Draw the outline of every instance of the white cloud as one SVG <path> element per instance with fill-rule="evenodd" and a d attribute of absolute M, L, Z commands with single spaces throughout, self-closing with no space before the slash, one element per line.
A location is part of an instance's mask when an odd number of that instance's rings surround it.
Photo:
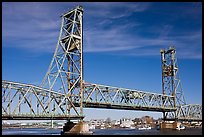
<path fill-rule="evenodd" d="M 163 25 L 151 26 L 145 26 L 141 22 L 129 21 L 128 20 L 133 13 L 138 12 L 144 12 L 150 8 L 151 8 L 151 3 L 123 3 L 119 2 L 115 3 L 96 2 L 92 3 L 80 3 L 3 3 L 2 33 L 3 43 L 3 47 L 13 46 L 33 51 L 44 52 L 54 52 L 55 47 L 58 39 L 60 29 L 61 21 L 60 15 L 68 9 L 72 9 L 72 5 L 84 5 L 84 52 L 122 52 L 122 54 L 135 55 L 137 56 L 158 55 L 156 50 L 160 49 L 162 47 L 167 47 L 171 44 L 175 45 L 178 50 L 183 50 L 179 54 L 184 58 L 202 58 L 200 49 L 202 48 L 202 31 L 196 29 L 191 32 L 177 31 L 173 25 L 167 23 Z M 150 37 L 145 35 L 140 35 L 141 31 L 136 31 L 142 28 L 147 35 L 154 34 L 154 37 Z M 4 44 L 11 41 L 16 44 Z M 117 19 L 123 19 L 118 23 Z"/>
<path fill-rule="evenodd" d="M 85 6 L 90 9 L 87 9 L 87 14 L 90 16 L 97 16 L 101 18 L 101 17 L 114 19 L 124 17 L 126 17 L 135 12 L 141 12 L 147 10 L 150 5 L 150 3 L 134 2 L 101 2 L 96 2 Z"/>

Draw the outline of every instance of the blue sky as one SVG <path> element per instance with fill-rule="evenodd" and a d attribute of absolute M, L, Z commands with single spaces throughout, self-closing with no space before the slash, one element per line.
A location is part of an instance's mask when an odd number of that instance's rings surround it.
<path fill-rule="evenodd" d="M 84 2 L 76 3 L 70 2 L 50 3 L 20 2 L 16 3 L 4 2 L 2 6 L 2 79 L 7 80 L 38 85 L 40 84 L 48 68 L 56 46 L 60 29 L 61 21 L 60 15 L 73 8 L 78 5 L 82 5 L 84 8 L 83 21 L 84 45 L 84 78 L 86 82 L 95 83 L 126 88 L 143 90 L 157 93 L 161 93 L 161 71 L 160 48 L 167 48 L 171 45 L 174 45 L 177 51 L 177 55 L 180 75 L 183 89 L 187 103 L 198 104 L 202 104 L 202 8 L 202 4 L 197 2 L 147 2 L 143 3 L 139 2 L 107 2 Z M 149 115 L 156 118 L 162 116 L 162 113 L 134 111 L 116 110 L 94 109 L 84 109 L 86 119 L 91 119 L 92 117 L 103 118 L 111 117 L 113 119 L 118 119 L 122 117 L 128 117 L 132 118 L 144 115 Z"/>

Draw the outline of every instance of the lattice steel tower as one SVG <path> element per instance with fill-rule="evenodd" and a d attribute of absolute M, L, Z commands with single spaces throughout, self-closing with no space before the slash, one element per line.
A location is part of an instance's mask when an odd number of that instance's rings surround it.
<path fill-rule="evenodd" d="M 40 86 L 46 88 L 68 95 L 62 100 L 55 101 L 62 104 L 63 104 L 63 108 L 59 108 L 65 113 L 69 116 L 74 115 L 81 117 L 83 114 L 83 108 L 82 104 L 83 98 L 83 46 L 83 34 L 82 30 L 83 20 L 82 18 L 83 14 L 83 10 L 82 6 L 78 6 L 63 15 L 62 16 L 62 20 L 60 33 L 57 44 L 55 52 L 50 65 L 46 74 Z"/>
<path fill-rule="evenodd" d="M 186 103 L 180 80 L 178 65 L 176 55 L 176 49 L 173 47 L 171 47 L 167 50 L 160 50 L 162 63 L 162 93 L 165 95 L 171 95 L 175 97 L 174 100 L 173 105 L 174 103 L 175 107 L 178 107 L 182 105 L 186 105 Z M 177 118 L 177 116 L 176 112 L 164 112 L 164 118 L 170 117 Z"/>

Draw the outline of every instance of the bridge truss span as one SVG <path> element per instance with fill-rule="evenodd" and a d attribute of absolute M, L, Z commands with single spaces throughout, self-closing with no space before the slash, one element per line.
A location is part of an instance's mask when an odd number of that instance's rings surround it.
<path fill-rule="evenodd" d="M 182 106 L 173 107 L 173 96 L 154 93 L 147 92 L 139 90 L 134 90 L 122 88 L 108 86 L 96 84 L 83 83 L 83 108 L 98 108 L 115 109 L 136 110 L 166 112 L 175 112 L 177 119 L 184 121 L 202 121 L 202 105 L 196 104 L 180 105 Z M 67 112 L 69 111 L 68 105 L 70 98 L 68 95 L 33 85 L 29 84 L 25 84 L 2 80 L 2 119 L 18 120 L 35 119 L 39 119 L 43 120 L 48 119 L 80 119 L 85 116 L 71 115 Z M 76 99 L 71 102 L 76 107 L 80 107 L 80 101 Z M 175 120 L 174 116 L 165 120 Z"/>
<path fill-rule="evenodd" d="M 122 88 L 108 86 L 96 84 L 91 84 L 85 83 L 84 86 L 84 106 L 87 107 L 105 108 L 116 109 L 138 110 L 151 111 L 160 111 L 158 112 L 167 111 L 176 111 L 176 109 L 174 106 L 174 97 L 169 95 L 165 95 L 154 93 L 147 92 L 139 90 L 134 90 Z"/>
<path fill-rule="evenodd" d="M 202 105 L 198 104 L 188 104 L 186 105 L 182 105 L 177 107 L 176 116 L 179 119 L 183 121 L 202 121 Z"/>
<path fill-rule="evenodd" d="M 77 119 L 82 118 L 77 115 L 72 115 L 68 114 L 67 109 L 67 102 L 69 102 L 69 98 L 64 94 L 60 93 L 36 86 L 28 84 L 24 84 L 15 82 L 6 81 L 2 81 L 2 119 L 8 119 L 13 120 L 22 119 L 20 120 L 29 119 Z"/>
<path fill-rule="evenodd" d="M 32 85 L 8 81 L 2 81 L 2 118 L 5 119 L 73 119 L 82 118 L 83 116 L 69 114 L 69 103 L 73 103 L 76 108 L 80 106 L 80 100 L 78 99 L 70 101 L 70 97 L 66 94 L 65 94 L 47 89 Z M 133 110 L 156 111 L 174 111 L 177 109 L 173 107 L 173 96 L 163 96 L 162 94 L 150 93 L 142 91 L 126 89 L 94 84 L 84 84 L 83 93 L 83 107 L 99 108 L 120 109 Z"/>

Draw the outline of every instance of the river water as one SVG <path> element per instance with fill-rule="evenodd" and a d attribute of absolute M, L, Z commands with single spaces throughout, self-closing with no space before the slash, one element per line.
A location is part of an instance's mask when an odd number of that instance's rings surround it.
<path fill-rule="evenodd" d="M 187 129 L 178 131 L 179 130 L 158 130 L 154 129 L 148 130 L 128 129 L 95 129 L 91 131 L 93 131 L 93 135 L 202 135 L 202 128 L 195 128 L 191 129 Z M 2 129 L 2 135 L 60 135 L 61 131 L 61 129 L 55 129 L 37 128 L 25 128 L 19 129 L 21 128 L 17 128 L 15 129 Z"/>

